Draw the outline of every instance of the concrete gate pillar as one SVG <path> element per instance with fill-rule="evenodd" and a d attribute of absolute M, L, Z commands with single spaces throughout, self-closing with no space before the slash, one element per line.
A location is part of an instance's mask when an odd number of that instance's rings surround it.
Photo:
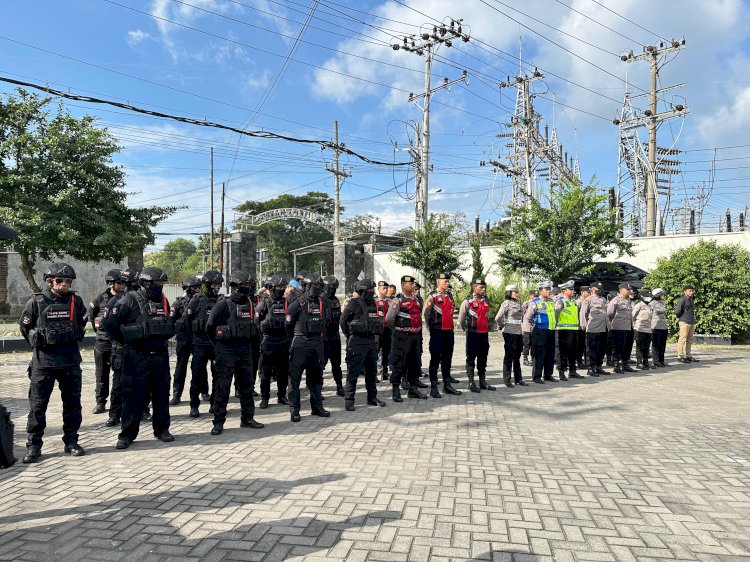
<path fill-rule="evenodd" d="M 256 275 L 256 264 L 257 232 L 236 230 L 230 233 L 230 237 L 224 243 L 224 270 L 222 273 L 226 284 L 230 273 L 237 270 L 243 270 L 248 271 L 254 278 Z"/>
<path fill-rule="evenodd" d="M 340 242 L 334 242 L 334 274 L 339 281 L 339 287 L 346 295 L 351 294 L 358 274 L 356 263 L 356 245 L 352 243 L 342 241 Z"/>

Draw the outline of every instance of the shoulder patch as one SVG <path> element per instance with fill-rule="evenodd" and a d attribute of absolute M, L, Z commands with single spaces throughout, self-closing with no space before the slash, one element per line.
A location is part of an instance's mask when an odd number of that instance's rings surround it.
<path fill-rule="evenodd" d="M 292 319 L 291 315 L 286 314 L 288 315 L 286 315 L 286 321 L 291 323 Z"/>
<path fill-rule="evenodd" d="M 26 325 L 30 324 L 31 320 L 31 319 L 29 316 L 25 316 L 25 314 L 22 318 L 22 323 Z"/>

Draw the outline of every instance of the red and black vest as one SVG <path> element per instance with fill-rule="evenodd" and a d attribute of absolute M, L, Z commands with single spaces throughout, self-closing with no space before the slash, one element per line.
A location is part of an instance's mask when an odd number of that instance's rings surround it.
<path fill-rule="evenodd" d="M 422 320 L 421 315 L 422 309 L 420 304 L 416 297 L 409 297 L 399 294 L 392 300 L 398 305 L 399 309 L 396 318 L 395 325 L 396 329 L 400 329 L 404 331 L 416 332 L 420 332 L 422 328 Z"/>
<path fill-rule="evenodd" d="M 490 312 L 490 304 L 488 299 L 484 296 L 478 297 L 474 295 L 470 295 L 467 299 L 468 304 L 466 320 L 467 330 L 472 332 L 485 333 L 489 332 L 489 320 L 488 315 Z"/>
<path fill-rule="evenodd" d="M 375 305 L 377 310 L 379 314 L 382 314 L 384 327 L 387 323 L 385 319 L 390 305 L 390 299 L 388 299 L 383 297 L 379 297 L 375 299 Z"/>
<path fill-rule="evenodd" d="M 428 319 L 429 328 L 432 330 L 447 330 L 451 331 L 454 327 L 453 320 L 454 303 L 450 296 L 444 293 L 432 294 L 433 303 L 431 313 Z"/>

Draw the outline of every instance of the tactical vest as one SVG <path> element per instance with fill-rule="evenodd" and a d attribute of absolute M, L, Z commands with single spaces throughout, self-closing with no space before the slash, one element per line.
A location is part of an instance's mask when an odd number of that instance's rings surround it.
<path fill-rule="evenodd" d="M 216 327 L 216 339 L 223 342 L 231 340 L 249 340 L 257 336 L 257 327 L 254 321 L 254 305 L 252 299 L 248 298 L 247 303 L 238 305 L 230 299 L 225 300 L 228 307 L 229 313 L 228 324 Z"/>
<path fill-rule="evenodd" d="M 340 319 L 341 319 L 342 311 L 340 302 L 338 298 L 335 296 L 329 299 L 330 303 L 328 310 L 329 314 L 328 315 L 326 323 L 326 329 L 329 331 L 338 331 Z"/>
<path fill-rule="evenodd" d="M 104 333 L 102 329 L 102 322 L 106 312 L 105 305 L 113 295 L 110 294 L 109 291 L 105 291 L 99 296 L 99 300 L 100 304 L 99 309 L 97 316 L 93 319 L 94 327 L 97 332 L 103 335 Z M 106 299 L 102 298 L 106 296 Z M 94 305 L 93 301 L 91 304 Z"/>
<path fill-rule="evenodd" d="M 539 296 L 531 301 L 530 305 L 535 308 L 535 314 L 533 320 L 533 326 L 539 328 L 554 330 L 556 323 L 554 309 L 554 302 L 542 300 Z"/>
<path fill-rule="evenodd" d="M 151 338 L 167 340 L 174 335 L 174 324 L 170 316 L 170 311 L 167 302 L 166 296 L 162 294 L 162 300 L 158 303 L 148 300 L 141 295 L 137 290 L 131 293 L 135 299 L 140 309 L 140 314 L 137 322 L 121 326 L 123 337 L 126 343 L 133 343 Z"/>
<path fill-rule="evenodd" d="M 556 324 L 556 330 L 579 330 L 579 310 L 575 301 L 565 300 L 563 303 L 563 308 L 560 312 Z"/>
<path fill-rule="evenodd" d="M 413 297 L 408 297 L 400 294 L 394 299 L 399 308 L 395 322 L 396 329 L 404 331 L 415 332 L 420 332 L 422 328 L 422 320 L 421 315 L 422 309 L 419 301 Z"/>
<path fill-rule="evenodd" d="M 288 308 L 288 301 L 282 297 L 282 301 L 276 301 L 269 298 L 267 314 L 261 324 L 261 333 L 273 336 L 281 336 L 287 334 L 285 319 Z"/>
<path fill-rule="evenodd" d="M 489 321 L 488 316 L 490 308 L 490 304 L 488 299 L 484 297 L 477 297 L 473 295 L 467 297 L 468 304 L 466 320 L 468 332 L 487 333 L 489 330 Z"/>
<path fill-rule="evenodd" d="M 186 327 L 185 318 L 185 309 L 191 298 L 186 295 L 179 296 L 173 301 L 171 309 L 171 316 L 174 318 L 179 311 L 180 317 L 175 322 L 175 326 L 176 332 L 184 332 Z"/>
<path fill-rule="evenodd" d="M 206 335 L 206 327 L 208 318 L 213 307 L 218 301 L 218 297 L 214 297 L 210 298 L 205 295 L 199 295 L 199 303 L 198 308 L 195 312 L 195 317 L 192 321 L 192 328 L 194 333 L 201 335 Z"/>
<path fill-rule="evenodd" d="M 453 316 L 454 304 L 452 299 L 446 294 L 435 294 L 433 297 L 433 304 L 428 323 L 431 330 L 453 330 Z"/>
<path fill-rule="evenodd" d="M 359 309 L 360 314 L 355 316 L 349 323 L 349 328 L 352 335 L 365 337 L 378 335 L 382 334 L 383 326 L 382 313 L 375 305 L 368 305 L 360 298 L 354 299 Z"/>
<path fill-rule="evenodd" d="M 36 327 L 37 333 L 37 346 L 46 348 L 59 346 L 70 345 L 79 341 L 83 330 L 77 325 L 75 310 L 76 304 L 75 293 L 70 291 L 70 303 L 65 303 L 52 299 L 43 293 L 34 294 L 40 310 Z M 41 342 L 39 336 L 41 334 Z"/>
<path fill-rule="evenodd" d="M 294 334 L 303 336 L 321 334 L 325 329 L 325 312 L 324 303 L 322 297 L 318 297 L 310 301 L 307 296 L 298 297 L 297 301 L 301 307 L 300 315 L 294 327 Z"/>
<path fill-rule="evenodd" d="M 382 313 L 384 326 L 387 326 L 386 317 L 390 304 L 391 299 L 384 298 L 380 297 L 375 300 L 375 304 L 378 311 Z"/>

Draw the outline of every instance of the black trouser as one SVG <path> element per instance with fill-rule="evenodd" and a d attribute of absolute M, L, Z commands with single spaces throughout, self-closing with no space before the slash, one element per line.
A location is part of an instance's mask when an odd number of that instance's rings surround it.
<path fill-rule="evenodd" d="M 613 357 L 615 361 L 628 362 L 631 356 L 634 339 L 633 332 L 632 330 L 610 330 L 610 334 L 612 339 L 613 349 Z"/>
<path fill-rule="evenodd" d="M 534 327 L 531 333 L 531 338 L 534 363 L 532 370 L 532 375 L 534 380 L 538 380 L 552 377 L 554 369 L 555 339 L 555 331 L 544 328 Z"/>
<path fill-rule="evenodd" d="M 233 376 L 238 389 L 241 408 L 241 420 L 246 421 L 254 418 L 255 408 L 252 394 L 254 385 L 253 364 L 253 351 L 248 340 L 237 340 L 225 343 L 217 342 L 214 348 L 215 352 L 214 394 L 213 399 L 214 424 L 223 425 L 225 423 Z"/>
<path fill-rule="evenodd" d="M 187 374 L 187 370 L 190 356 L 192 352 L 192 339 L 181 338 L 178 334 L 176 341 L 176 362 L 173 380 L 173 385 L 172 396 L 175 398 L 181 398 Z"/>
<path fill-rule="evenodd" d="M 444 385 L 450 383 L 450 375 L 454 345 L 454 332 L 451 330 L 442 330 L 434 329 L 430 331 L 429 353 L 430 351 L 429 377 L 431 385 L 438 385 L 438 368 L 440 368 Z"/>
<path fill-rule="evenodd" d="M 214 368 L 213 363 L 214 357 L 214 347 L 210 344 L 193 344 L 193 355 L 191 363 L 191 368 L 192 374 L 190 388 L 189 392 L 190 396 L 190 408 L 198 408 L 200 404 L 200 394 L 209 394 L 208 374 L 207 367 L 210 360 L 212 367 L 212 376 L 214 373 Z"/>
<path fill-rule="evenodd" d="M 379 350 L 381 357 L 381 364 L 383 369 L 383 373 L 387 374 L 389 367 L 389 361 L 392 344 L 393 336 L 391 329 L 387 326 L 384 326 L 379 342 Z"/>
<path fill-rule="evenodd" d="M 364 370 L 367 401 L 374 401 L 377 397 L 377 371 L 378 343 L 373 336 L 352 336 L 349 341 L 346 352 L 347 376 L 347 382 L 345 390 L 345 400 L 354 402 L 356 386 L 360 375 Z"/>
<path fill-rule="evenodd" d="M 389 362 L 392 370 L 390 381 L 394 387 L 398 387 L 404 376 L 410 385 L 418 382 L 421 372 L 421 362 L 422 336 L 421 332 L 413 333 L 396 330 L 393 333 L 393 337 Z"/>
<path fill-rule="evenodd" d="M 528 358 L 531 348 L 531 332 L 522 331 L 522 338 L 523 344 L 522 353 L 525 358 Z"/>
<path fill-rule="evenodd" d="M 588 364 L 586 355 L 587 351 L 586 342 L 586 331 L 580 328 L 577 333 L 577 361 L 583 364 Z"/>
<path fill-rule="evenodd" d="M 82 422 L 81 405 L 82 374 L 79 364 L 65 367 L 40 367 L 33 360 L 29 371 L 30 385 L 28 394 L 30 409 L 27 422 L 27 431 L 28 435 L 27 446 L 33 446 L 42 447 L 44 431 L 46 427 L 46 413 L 50 398 L 56 381 L 60 390 L 63 406 L 63 441 L 67 446 L 78 442 L 78 431 Z"/>
<path fill-rule="evenodd" d="M 607 342 L 607 332 L 586 332 L 586 342 L 588 365 L 590 369 L 600 368 L 603 364 Z"/>
<path fill-rule="evenodd" d="M 654 329 L 652 336 L 652 357 L 655 362 L 665 363 L 665 353 L 668 335 L 668 330 L 664 329 Z"/>
<path fill-rule="evenodd" d="M 97 338 L 94 347 L 95 375 L 96 384 L 95 395 L 97 404 L 104 406 L 109 396 L 110 388 L 110 380 L 112 345 L 111 340 L 101 339 Z"/>
<path fill-rule="evenodd" d="M 123 397 L 122 412 L 122 424 L 119 438 L 131 442 L 135 440 L 138 434 L 146 392 L 150 391 L 152 402 L 152 425 L 154 433 L 157 437 L 170 426 L 169 401 L 170 382 L 169 355 L 167 348 L 151 352 L 138 350 L 125 345 L 122 354 L 122 393 Z"/>
<path fill-rule="evenodd" d="M 609 359 L 613 357 L 613 353 L 614 341 L 612 336 L 612 332 L 609 328 L 606 333 L 605 346 L 605 353 L 607 358 Z"/>
<path fill-rule="evenodd" d="M 636 359 L 638 363 L 648 364 L 649 353 L 652 341 L 652 333 L 648 332 L 635 331 L 634 335 L 636 347 Z"/>
<path fill-rule="evenodd" d="M 578 354 L 577 350 L 578 330 L 558 330 L 557 333 L 559 353 L 558 370 L 563 371 L 570 370 L 571 373 L 576 371 L 576 361 Z"/>
<path fill-rule="evenodd" d="M 321 336 L 309 336 L 295 335 L 292 341 L 290 352 L 290 386 L 289 395 L 290 407 L 294 410 L 300 410 L 300 387 L 303 369 L 306 373 L 306 385 L 310 391 L 311 408 L 316 409 L 322 407 L 319 391 L 323 382 L 323 371 L 322 367 L 324 354 L 324 346 Z"/>
<path fill-rule="evenodd" d="M 122 382 L 123 346 L 116 342 L 113 342 L 111 359 L 112 371 L 112 386 L 110 398 L 109 419 L 120 420 L 122 413 Z M 148 410 L 151 399 L 151 393 L 148 387 L 144 393 L 143 410 Z"/>
<path fill-rule="evenodd" d="M 522 382 L 521 356 L 524 345 L 524 338 L 527 333 L 519 334 L 507 333 L 503 333 L 504 343 L 503 376 L 505 385 L 511 383 L 511 371 L 513 372 L 515 383 Z"/>
<path fill-rule="evenodd" d="M 332 375 L 337 386 L 342 383 L 341 354 L 341 338 L 338 329 L 335 332 L 330 330 L 325 331 L 323 336 L 324 350 L 324 355 L 322 368 L 323 370 L 330 360 Z"/>
<path fill-rule="evenodd" d="M 476 362 L 476 370 L 481 382 L 485 379 L 488 351 L 489 353 L 489 336 L 487 332 L 481 333 L 467 329 L 466 336 L 466 373 L 469 383 L 473 382 L 474 378 L 475 364 Z"/>
<path fill-rule="evenodd" d="M 262 341 L 261 346 L 261 376 L 260 389 L 261 398 L 268 401 L 270 397 L 270 390 L 272 377 L 276 376 L 277 394 L 277 398 L 285 398 L 287 391 L 289 372 L 289 361 L 290 351 L 288 338 L 284 337 L 265 336 Z"/>

